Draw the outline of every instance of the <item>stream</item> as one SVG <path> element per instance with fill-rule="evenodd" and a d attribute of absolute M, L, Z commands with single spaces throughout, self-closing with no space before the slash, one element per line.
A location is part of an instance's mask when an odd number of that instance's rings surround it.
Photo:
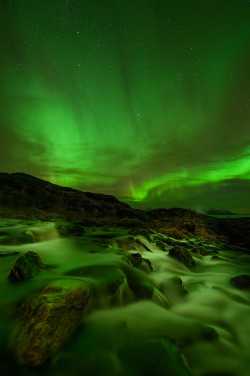
<path fill-rule="evenodd" d="M 37 221 L 0 219 L 0 339 L 2 368 L 6 374 L 13 372 L 22 375 L 91 375 L 146 375 L 153 371 L 145 354 L 145 370 L 139 371 L 134 368 L 131 353 L 122 350 L 130 341 L 143 342 L 171 335 L 180 348 L 186 363 L 194 376 L 249 376 L 250 362 L 250 291 L 236 289 L 229 280 L 234 276 L 250 273 L 250 255 L 219 250 L 218 258 L 208 255 L 191 254 L 197 264 L 192 270 L 169 256 L 154 243 L 139 235 L 138 237 L 152 252 L 139 246 L 130 252 L 140 252 L 143 257 L 151 262 L 153 272 L 146 265 L 142 271 L 155 288 L 152 299 L 138 300 L 129 286 L 125 282 L 112 296 L 100 289 L 90 303 L 82 319 L 81 325 L 70 341 L 44 366 L 37 371 L 16 365 L 8 348 L 8 336 L 13 324 L 18 303 L 50 281 L 61 278 L 76 268 L 95 265 L 119 269 L 122 261 L 122 252 L 116 239 L 130 236 L 127 228 L 87 228 L 81 236 L 74 236 L 61 234 L 56 224 Z M 51 267 L 34 278 L 20 283 L 10 283 L 7 276 L 18 257 L 28 251 L 37 252 L 43 262 Z M 160 361 L 156 360 L 159 364 L 159 371 L 154 372 L 155 375 L 164 375 Z M 7 257 L 1 256 L 4 252 L 20 252 Z M 90 283 L 95 284 L 95 280 L 90 279 Z"/>

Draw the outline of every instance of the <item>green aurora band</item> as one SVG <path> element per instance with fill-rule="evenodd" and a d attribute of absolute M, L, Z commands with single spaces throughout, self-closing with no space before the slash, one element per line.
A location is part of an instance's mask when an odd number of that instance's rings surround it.
<path fill-rule="evenodd" d="M 197 208 L 202 207 L 227 209 L 250 214 L 250 97 L 249 93 L 250 51 L 250 3 L 246 0 L 74 0 L 49 1 L 45 0 L 2 0 L 0 4 L 1 34 L 0 138 L 1 142 L 0 158 L 1 170 L 7 172 L 26 172 L 57 184 L 90 191 L 112 194 L 136 207 L 147 208 L 176 206 Z"/>

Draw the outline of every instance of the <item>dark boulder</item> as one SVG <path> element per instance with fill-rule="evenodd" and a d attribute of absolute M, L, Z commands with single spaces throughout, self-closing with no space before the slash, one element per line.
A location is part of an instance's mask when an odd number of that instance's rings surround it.
<path fill-rule="evenodd" d="M 153 267 L 152 266 L 151 261 L 145 258 L 142 258 L 142 263 L 141 261 L 140 269 L 146 272 L 151 272 L 153 271 Z"/>
<path fill-rule="evenodd" d="M 239 275 L 237 276 L 232 278 L 231 281 L 234 286 L 240 289 L 249 289 L 250 287 L 250 275 Z"/>
<path fill-rule="evenodd" d="M 137 253 L 129 253 L 129 251 L 127 255 L 126 255 L 130 265 L 134 266 L 135 267 L 139 267 L 141 263 L 142 259 L 142 257 L 140 253 L 139 252 Z"/>
<path fill-rule="evenodd" d="M 147 258 L 142 258 L 141 254 L 138 252 L 139 253 L 131 252 L 126 253 L 128 254 L 123 255 L 123 259 L 124 257 L 126 262 L 127 260 L 129 264 L 146 272 L 154 271 L 151 263 L 150 260 L 146 259 Z"/>
<path fill-rule="evenodd" d="M 192 248 L 192 252 L 193 252 L 200 255 L 204 256 L 214 254 L 214 251 L 212 249 L 206 248 L 202 246 L 195 246 Z"/>
<path fill-rule="evenodd" d="M 151 241 L 151 239 L 147 230 L 145 229 L 132 229 L 130 232 L 131 235 L 136 236 L 142 236 L 148 240 L 150 243 Z"/>
<path fill-rule="evenodd" d="M 193 258 L 187 249 L 177 246 L 169 250 L 169 255 L 188 267 L 189 268 L 191 268 L 195 266 L 195 262 Z"/>
<path fill-rule="evenodd" d="M 164 242 L 160 240 L 157 240 L 156 242 L 156 246 L 162 250 L 163 251 L 165 251 L 165 248 L 166 246 Z"/>
<path fill-rule="evenodd" d="M 132 291 L 136 299 L 140 300 L 143 299 L 151 299 L 153 295 L 154 291 L 154 287 L 152 284 L 143 272 L 124 263 L 122 267 L 122 268 L 126 275 L 127 282 L 129 287 Z"/>
<path fill-rule="evenodd" d="M 9 278 L 10 281 L 17 282 L 23 281 L 31 278 L 38 274 L 38 273 L 43 270 L 47 268 L 46 267 L 37 253 L 30 251 L 25 253 L 25 254 L 18 258 L 16 262 L 12 268 L 8 278 Z"/>

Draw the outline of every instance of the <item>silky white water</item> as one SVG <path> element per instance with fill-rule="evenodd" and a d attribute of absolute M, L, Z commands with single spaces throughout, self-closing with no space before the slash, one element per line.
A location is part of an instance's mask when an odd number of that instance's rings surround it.
<path fill-rule="evenodd" d="M 214 259 L 210 256 L 193 255 L 197 265 L 192 271 L 160 250 L 156 245 L 139 236 L 152 253 L 139 246 L 137 250 L 152 263 L 153 271 L 148 273 L 147 277 L 156 288 L 154 296 L 151 300 L 137 301 L 127 285 L 122 285 L 118 290 L 115 297 L 103 296 L 99 295 L 87 311 L 77 338 L 72 340 L 66 349 L 57 355 L 52 362 L 54 374 L 60 374 L 56 367 L 66 355 L 68 365 L 73 358 L 76 369 L 83 349 L 87 340 L 91 342 L 99 359 L 105 346 L 115 373 L 120 374 L 122 365 L 117 354 L 117 349 L 130 338 L 142 339 L 159 338 L 165 335 L 172 336 L 181 349 L 193 374 L 198 376 L 205 375 L 250 376 L 250 290 L 240 290 L 233 287 L 229 279 L 240 274 L 249 274 L 250 256 L 246 254 L 220 251 L 219 255 L 220 259 Z M 121 257 L 114 242 L 115 234 L 127 233 L 127 229 L 99 229 L 93 228 L 79 237 L 62 237 L 58 232 L 55 224 L 27 221 L 1 219 L 0 224 L 0 251 L 9 252 L 18 251 L 19 255 L 0 258 L 0 300 L 2 324 L 1 331 L 2 335 L 1 346 L 5 347 L 5 340 L 17 303 L 50 281 L 60 277 L 72 269 L 90 265 L 112 265 L 119 268 Z M 8 280 L 9 271 L 21 253 L 31 250 L 37 252 L 45 264 L 49 264 L 52 268 L 29 281 L 18 284 L 11 284 Z M 108 247 L 103 233 L 112 231 L 113 239 Z M 176 276 L 181 278 L 187 293 L 178 285 Z"/>

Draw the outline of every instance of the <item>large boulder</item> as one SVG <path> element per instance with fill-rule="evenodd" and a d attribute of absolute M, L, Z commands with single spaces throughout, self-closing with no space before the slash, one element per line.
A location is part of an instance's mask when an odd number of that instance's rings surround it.
<path fill-rule="evenodd" d="M 30 251 L 22 255 L 22 256 L 18 258 L 16 262 L 12 268 L 8 278 L 9 278 L 10 281 L 17 282 L 23 281 L 29 279 L 33 277 L 41 271 L 45 269 L 46 269 L 46 267 L 37 253 Z"/>
<path fill-rule="evenodd" d="M 89 289 L 86 283 L 76 280 L 67 279 L 63 280 L 58 280 L 47 286 L 24 301 L 19 308 L 16 322 L 14 327 L 10 336 L 9 345 L 11 349 L 15 352 L 17 359 L 20 364 L 27 365 L 34 367 L 39 367 L 53 354 L 60 349 L 65 342 L 69 339 L 77 327 L 81 319 L 84 310 L 87 304 L 89 296 Z"/>
<path fill-rule="evenodd" d="M 193 258 L 187 249 L 183 248 L 179 246 L 177 246 L 170 249 L 169 254 L 169 255 L 188 267 L 189 268 L 191 268 L 195 266 L 195 262 Z"/>

